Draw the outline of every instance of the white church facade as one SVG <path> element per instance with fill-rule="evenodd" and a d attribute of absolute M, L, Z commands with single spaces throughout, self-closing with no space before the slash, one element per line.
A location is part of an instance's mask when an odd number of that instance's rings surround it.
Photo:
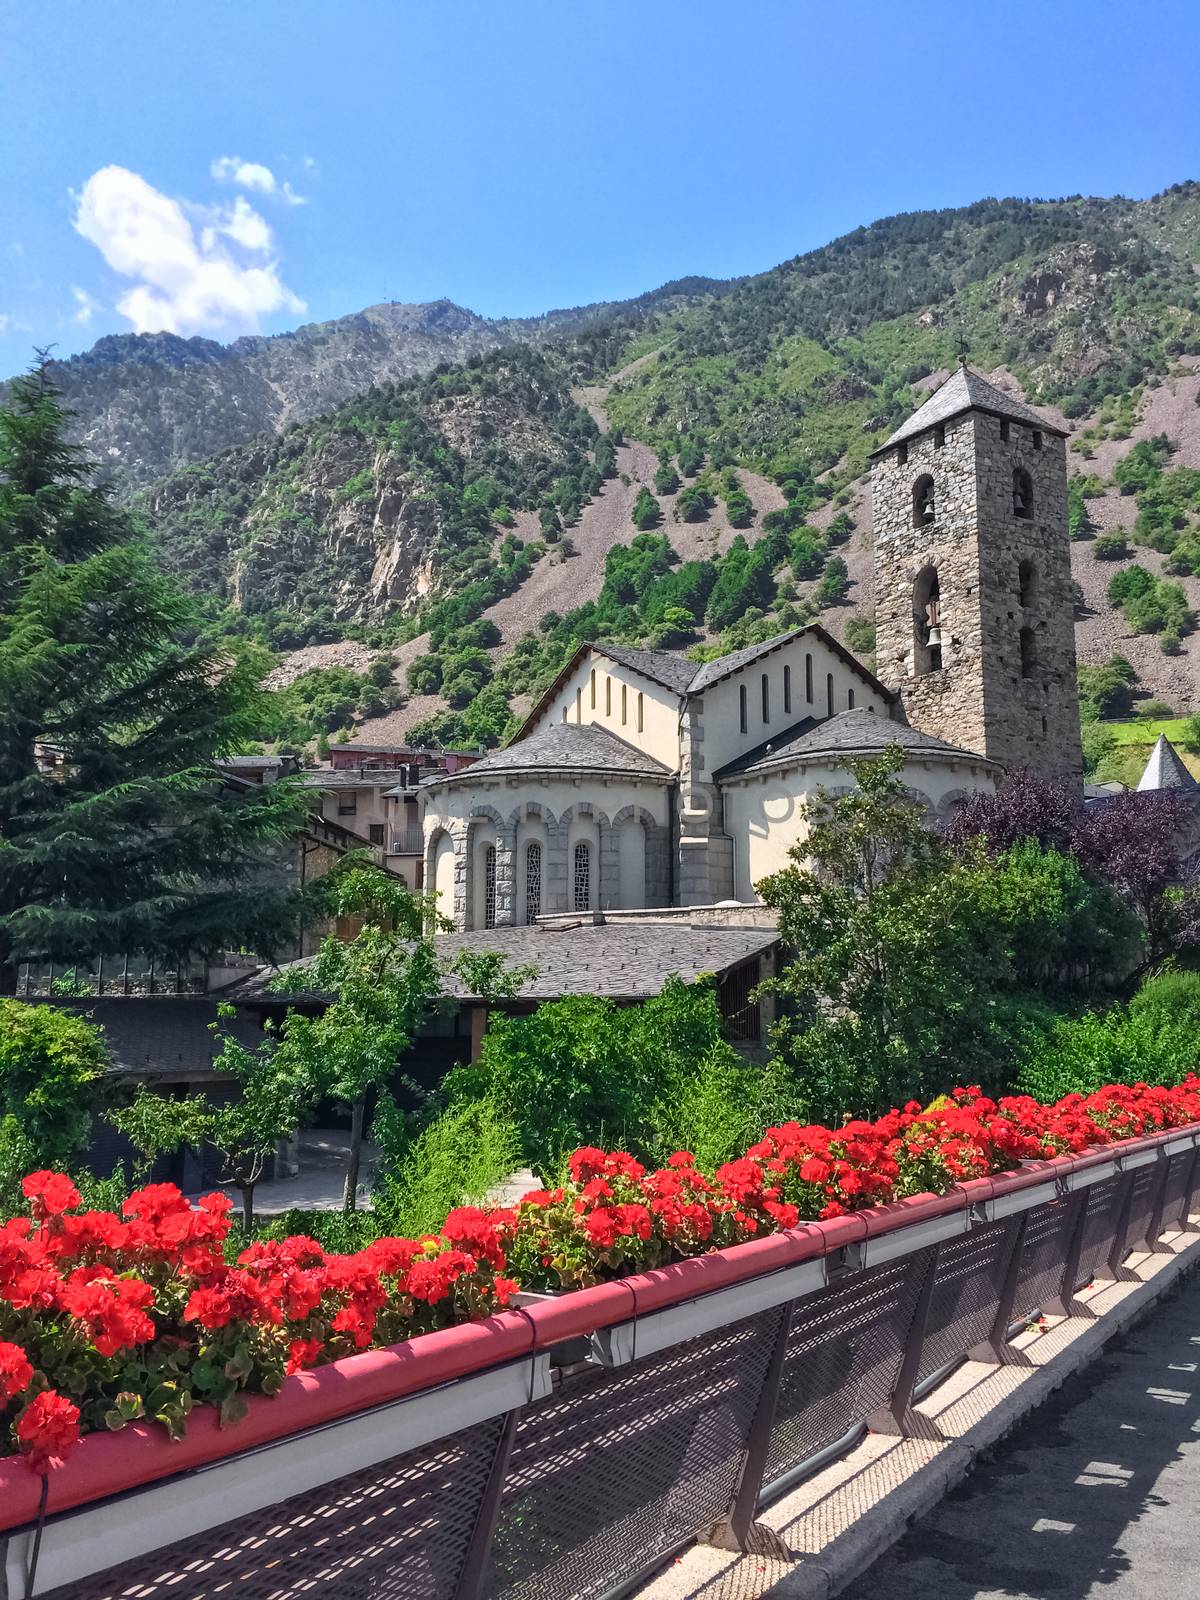
<path fill-rule="evenodd" d="M 894 604 L 881 633 L 891 640 L 906 628 L 911 648 L 891 652 L 899 682 L 886 684 L 819 625 L 796 629 L 700 666 L 672 652 L 593 644 L 580 646 L 507 747 L 421 787 L 424 881 L 458 930 L 523 925 L 552 914 L 757 902 L 756 883 L 784 865 L 804 834 L 803 802 L 816 788 L 842 792 L 854 784 L 845 762 L 899 744 L 906 755 L 902 779 L 933 822 L 947 817 L 972 791 L 992 789 L 1005 771 L 991 729 L 1012 748 L 1015 720 L 1025 749 L 1035 753 L 1060 731 L 1064 688 L 1045 667 L 1045 682 L 1015 684 L 1011 697 L 998 688 L 1007 660 L 979 650 L 982 606 L 1016 617 L 1036 562 L 1055 574 L 1066 556 L 1065 457 L 1060 440 L 1034 412 L 962 368 L 877 453 L 875 480 L 876 592 Z M 1030 525 L 1026 470 L 995 463 L 994 431 L 1003 449 L 1030 448 L 1022 433 L 1052 446 L 1038 462 L 1041 521 Z M 987 686 L 986 715 L 966 719 L 976 737 L 950 742 L 947 711 L 968 704 L 974 680 Z M 1042 661 L 1061 669 L 1070 614 L 1037 619 Z M 1022 642 L 1036 620 L 1020 611 Z M 899 505 L 907 533 L 894 537 Z M 1013 519 L 1011 562 L 1005 543 Z"/>

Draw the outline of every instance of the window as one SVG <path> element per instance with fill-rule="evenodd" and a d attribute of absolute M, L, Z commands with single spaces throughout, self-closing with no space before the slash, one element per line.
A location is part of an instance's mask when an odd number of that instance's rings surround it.
<path fill-rule="evenodd" d="M 596 695 L 596 672 L 593 668 L 590 673 L 590 709 L 595 710 L 597 702 Z"/>
<path fill-rule="evenodd" d="M 785 716 L 791 714 L 791 685 L 790 666 L 785 664 L 783 668 L 783 708 Z"/>
<path fill-rule="evenodd" d="M 605 713 L 606 717 L 612 718 L 612 680 L 610 675 L 606 680 L 605 705 Z"/>
<path fill-rule="evenodd" d="M 590 846 L 585 842 L 578 842 L 574 848 L 574 879 L 573 884 L 574 896 L 573 903 L 575 911 L 587 911 L 590 906 Z"/>
<path fill-rule="evenodd" d="M 542 847 L 540 843 L 532 842 L 527 846 L 526 855 L 525 886 L 525 919 L 527 924 L 533 924 L 541 913 L 542 877 Z"/>
<path fill-rule="evenodd" d="M 853 709 L 855 705 L 855 692 L 853 688 L 848 689 L 848 695 L 847 704 L 849 709 Z"/>
<path fill-rule="evenodd" d="M 908 460 L 908 447 L 907 442 L 902 442 L 897 447 L 896 461 L 898 465 L 906 465 Z"/>
<path fill-rule="evenodd" d="M 357 810 L 357 793 L 353 791 L 338 793 L 337 810 L 339 816 L 355 815 Z"/>
<path fill-rule="evenodd" d="M 1007 418 L 1000 418 L 1000 438 L 1002 442 L 1009 443 L 1010 435 L 1010 424 Z"/>
<path fill-rule="evenodd" d="M 385 826 L 382 824 L 373 824 L 369 824 L 369 840 L 372 845 L 377 845 L 382 846 L 385 841 Z"/>
<path fill-rule="evenodd" d="M 627 684 L 621 684 L 621 722 L 623 726 L 627 723 L 627 710 L 628 688 Z"/>
<path fill-rule="evenodd" d="M 834 679 L 832 674 L 827 674 L 826 681 L 827 716 L 832 716 L 834 713 Z"/>
<path fill-rule="evenodd" d="M 484 927 L 490 929 L 496 927 L 496 846 L 488 845 L 484 852 Z"/>
<path fill-rule="evenodd" d="M 582 724 L 582 686 L 576 689 L 576 699 L 575 703 L 576 713 L 576 722 Z"/>
<path fill-rule="evenodd" d="M 565 703 L 562 709 L 562 720 L 565 724 L 568 719 L 569 706 Z"/>
<path fill-rule="evenodd" d="M 805 669 L 806 699 L 808 703 L 812 704 L 814 696 L 813 671 L 813 662 L 811 653 L 805 655 Z"/>
<path fill-rule="evenodd" d="M 1012 504 L 1014 517 L 1028 520 L 1031 516 L 1033 504 L 1033 488 L 1030 474 L 1024 468 L 1015 467 L 1012 474 Z"/>
<path fill-rule="evenodd" d="M 1024 609 L 1031 609 L 1036 603 L 1037 576 L 1035 564 L 1032 560 L 1027 559 L 1020 562 L 1018 572 L 1019 604 Z"/>
<path fill-rule="evenodd" d="M 1032 433 L 1032 442 L 1034 451 L 1041 451 L 1043 442 L 1042 433 L 1040 430 L 1034 429 Z"/>
<path fill-rule="evenodd" d="M 740 733 L 745 734 L 748 730 L 747 691 L 745 685 L 740 685 L 739 690 L 739 713 Z"/>
<path fill-rule="evenodd" d="M 935 504 L 934 481 L 931 475 L 925 473 L 914 482 L 912 495 L 913 501 L 913 511 L 912 515 L 913 527 L 918 529 L 932 524 L 935 519 Z"/>
<path fill-rule="evenodd" d="M 937 569 L 928 565 L 918 574 L 913 591 L 913 674 L 919 676 L 942 670 L 943 660 L 940 597 Z"/>
<path fill-rule="evenodd" d="M 764 672 L 761 677 L 761 698 L 762 720 L 765 724 L 770 722 L 770 700 L 769 675 Z"/>
<path fill-rule="evenodd" d="M 945 444 L 945 426 L 940 424 L 935 426 L 933 433 L 933 440 L 935 448 L 942 448 Z"/>
<path fill-rule="evenodd" d="M 640 733 L 644 731 L 644 697 L 643 692 L 639 691 L 637 697 L 637 731 Z"/>
<path fill-rule="evenodd" d="M 1034 676 L 1037 666 L 1036 639 L 1034 629 L 1027 626 L 1021 628 L 1019 636 L 1021 667 L 1021 673 L 1023 677 L 1028 678 Z"/>

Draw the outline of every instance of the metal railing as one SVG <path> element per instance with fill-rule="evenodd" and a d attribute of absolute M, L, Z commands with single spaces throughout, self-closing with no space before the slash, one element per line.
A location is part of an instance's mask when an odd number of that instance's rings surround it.
<path fill-rule="evenodd" d="M 224 1433 L 198 1412 L 182 1445 L 166 1445 L 150 1428 L 90 1438 L 52 1480 L 36 1578 L 25 1588 L 38 1519 L 38 1481 L 20 1465 L 0 1462 L 0 1526 L 7 1524 L 8 1592 L 74 1600 L 206 1600 L 221 1593 L 262 1600 L 323 1594 L 349 1600 L 611 1600 L 698 1536 L 732 1550 L 771 1540 L 755 1519 L 759 1509 L 868 1430 L 937 1436 L 915 1402 L 965 1357 L 1001 1365 L 1013 1358 L 1009 1329 L 1040 1311 L 1071 1315 L 1077 1289 L 1099 1277 L 1128 1278 L 1127 1256 L 1157 1247 L 1162 1235 L 1188 1229 L 1198 1178 L 1197 1129 L 1186 1129 L 965 1184 L 943 1197 L 925 1197 L 790 1231 L 378 1351 L 290 1380 L 277 1400 L 253 1399 L 249 1419 Z"/>

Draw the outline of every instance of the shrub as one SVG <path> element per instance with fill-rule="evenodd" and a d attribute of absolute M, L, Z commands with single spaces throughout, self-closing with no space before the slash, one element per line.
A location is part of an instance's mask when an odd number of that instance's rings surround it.
<path fill-rule="evenodd" d="M 696 522 L 704 520 L 715 503 L 712 495 L 702 487 L 693 484 L 684 489 L 680 494 L 676 503 L 676 517 L 683 522 Z"/>
<path fill-rule="evenodd" d="M 31 1168 L 67 1164 L 85 1145 L 91 1121 L 89 1104 L 94 1086 L 102 1076 L 108 1059 L 102 1032 L 75 1011 L 53 1005 L 30 1005 L 14 999 L 0 999 L 0 1205 L 13 1197 L 20 1177 Z"/>
<path fill-rule="evenodd" d="M 865 617 L 853 617 L 848 620 L 845 630 L 845 642 L 851 650 L 860 655 L 868 655 L 874 651 L 876 643 L 876 626 L 874 621 Z"/>
<path fill-rule="evenodd" d="M 520 1164 L 520 1144 L 516 1127 L 493 1101 L 484 1099 L 452 1106 L 433 1119 L 377 1179 L 372 1202 L 380 1231 L 417 1237 L 438 1229 L 446 1215 L 457 1206 L 484 1203 L 490 1189 L 509 1176 Z"/>
<path fill-rule="evenodd" d="M 825 564 L 821 580 L 815 595 L 816 604 L 823 608 L 842 604 L 848 595 L 849 583 L 848 571 L 845 561 L 837 556 L 830 556 Z"/>
<path fill-rule="evenodd" d="M 660 519 L 660 510 L 657 499 L 643 486 L 639 491 L 631 512 L 631 518 L 634 524 L 639 530 L 646 531 L 656 526 Z"/>
<path fill-rule="evenodd" d="M 1126 536 L 1122 531 L 1114 530 L 1097 537 L 1092 546 L 1093 555 L 1099 560 L 1117 560 L 1126 558 L 1129 554 L 1129 548 Z"/>

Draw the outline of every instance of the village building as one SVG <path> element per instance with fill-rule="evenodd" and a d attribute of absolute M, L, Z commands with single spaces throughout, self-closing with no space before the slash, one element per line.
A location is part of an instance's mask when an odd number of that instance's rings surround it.
<path fill-rule="evenodd" d="M 836 794 L 854 785 L 847 763 L 897 744 L 904 754 L 902 780 L 934 824 L 1017 767 L 1080 781 L 1081 770 L 1066 502 L 1066 464 L 1063 431 L 962 365 L 875 454 L 872 478 L 879 675 L 815 624 L 701 665 L 672 652 L 587 643 L 576 651 L 508 746 L 459 771 L 439 773 L 419 786 L 424 881 L 458 930 L 520 926 L 554 914 L 757 903 L 756 883 L 783 866 L 805 833 L 804 802 L 817 788 Z"/>

